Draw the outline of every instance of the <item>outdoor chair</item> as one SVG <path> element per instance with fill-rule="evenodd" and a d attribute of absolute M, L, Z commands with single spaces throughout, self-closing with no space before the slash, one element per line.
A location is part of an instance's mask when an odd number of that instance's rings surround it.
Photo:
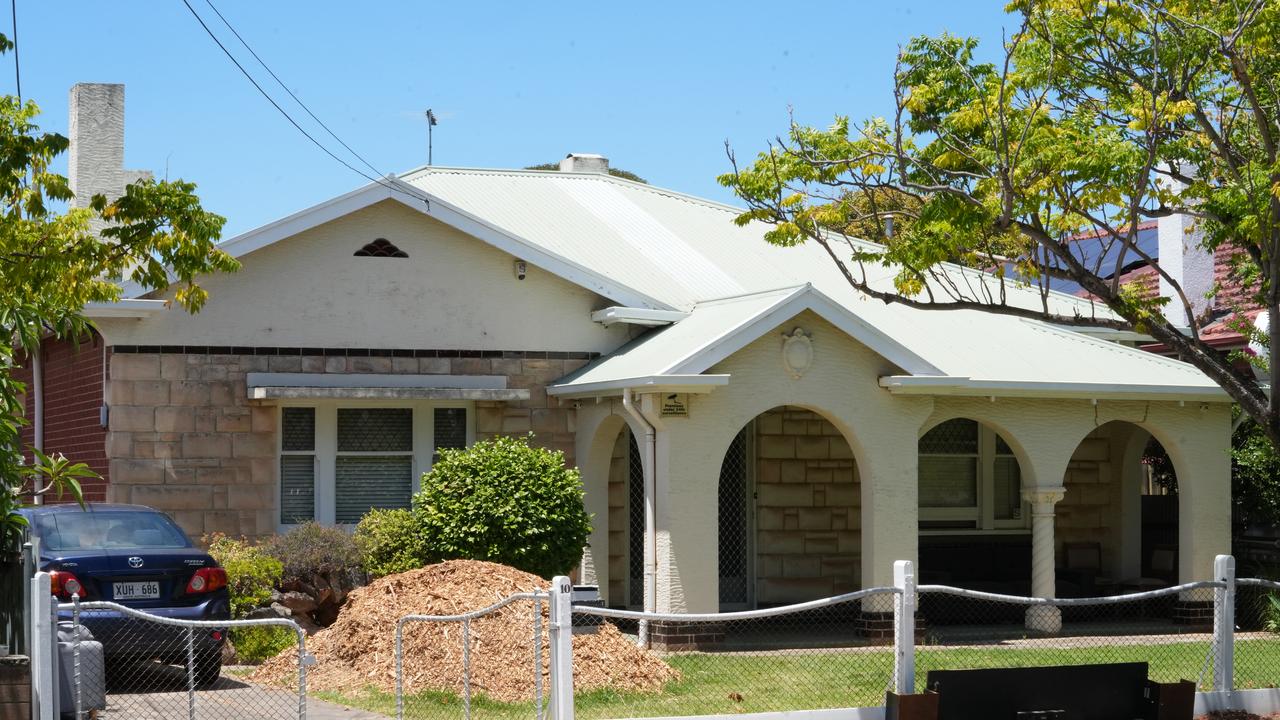
<path fill-rule="evenodd" d="M 1100 542 L 1078 542 L 1064 544 L 1065 567 L 1058 569 L 1057 574 L 1060 581 L 1071 584 L 1076 590 L 1076 595 L 1080 597 L 1091 597 L 1112 594 L 1116 584 L 1113 579 L 1102 574 L 1102 554 Z"/>

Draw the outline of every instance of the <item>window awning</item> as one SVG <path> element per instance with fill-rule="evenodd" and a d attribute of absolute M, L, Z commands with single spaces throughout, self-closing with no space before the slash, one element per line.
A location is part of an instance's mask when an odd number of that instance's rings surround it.
<path fill-rule="evenodd" d="M 248 373 L 246 379 L 248 400 L 309 400 L 332 399 L 355 400 L 441 400 L 464 401 L 521 401 L 530 399 L 530 390 L 520 388 L 508 388 L 506 376 L 419 375 L 414 374 L 286 373 Z"/>

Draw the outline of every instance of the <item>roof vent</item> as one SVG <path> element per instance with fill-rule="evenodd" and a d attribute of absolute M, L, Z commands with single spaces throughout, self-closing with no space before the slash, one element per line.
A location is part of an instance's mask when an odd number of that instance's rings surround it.
<path fill-rule="evenodd" d="M 609 162 L 607 157 L 598 154 L 570 153 L 564 159 L 560 161 L 559 170 L 563 172 L 577 172 L 608 173 L 609 167 Z"/>
<path fill-rule="evenodd" d="M 407 258 L 409 255 L 384 238 L 378 238 L 356 251 L 353 255 L 359 257 Z"/>

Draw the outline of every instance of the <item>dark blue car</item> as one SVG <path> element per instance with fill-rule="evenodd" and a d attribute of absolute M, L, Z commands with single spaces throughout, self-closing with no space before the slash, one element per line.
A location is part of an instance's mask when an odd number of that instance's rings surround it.
<path fill-rule="evenodd" d="M 54 593 L 65 602 L 77 593 L 82 601 L 110 601 L 154 615 L 187 620 L 225 620 L 231 617 L 226 573 L 209 554 L 197 547 L 166 514 L 145 506 L 91 503 L 83 509 L 77 505 L 49 505 L 22 509 L 33 535 L 40 540 L 40 568 L 52 573 Z M 187 628 L 133 618 L 114 611 L 83 611 L 82 622 L 102 644 L 108 671 L 122 672 L 127 660 L 188 664 Z M 212 685 L 220 677 L 224 630 L 196 629 L 194 634 L 195 679 L 201 687 Z"/>

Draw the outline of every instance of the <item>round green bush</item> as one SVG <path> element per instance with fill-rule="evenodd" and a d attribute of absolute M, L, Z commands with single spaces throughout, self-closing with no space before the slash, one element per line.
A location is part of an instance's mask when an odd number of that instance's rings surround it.
<path fill-rule="evenodd" d="M 362 517 L 354 533 L 354 539 L 361 553 L 365 570 L 373 579 L 422 567 L 425 563 L 425 553 L 419 526 L 412 512 L 406 509 L 374 509 Z"/>
<path fill-rule="evenodd" d="M 565 468 L 563 453 L 531 446 L 529 438 L 498 437 L 462 450 L 444 450 L 430 471 L 422 477 L 421 491 L 413 498 L 413 513 L 422 542 L 423 561 L 430 563 L 451 559 L 479 559 L 508 565 L 547 578 L 564 573 L 578 563 L 591 528 L 590 517 L 584 508 L 583 489 L 578 470 Z"/>
<path fill-rule="evenodd" d="M 316 522 L 308 522 L 297 526 L 286 533 L 269 539 L 263 546 L 264 551 L 281 562 L 283 566 L 283 583 L 298 580 L 308 581 L 313 575 L 337 576 L 361 572 L 361 560 L 360 553 L 350 534 L 341 528 L 322 525 Z"/>
<path fill-rule="evenodd" d="M 242 538 L 237 539 L 216 533 L 204 538 L 210 554 L 227 572 L 232 618 L 240 619 L 253 610 L 266 604 L 282 576 L 282 565 L 280 561 L 268 555 L 259 547 Z"/>

